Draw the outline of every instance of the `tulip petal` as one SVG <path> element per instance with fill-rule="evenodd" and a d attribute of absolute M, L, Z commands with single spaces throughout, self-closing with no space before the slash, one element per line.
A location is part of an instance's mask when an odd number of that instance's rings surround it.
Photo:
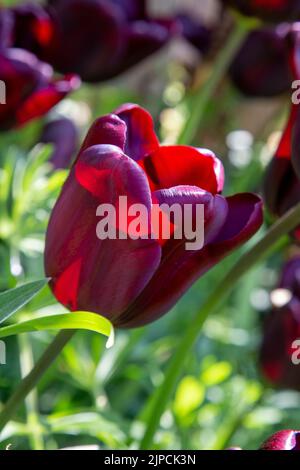
<path fill-rule="evenodd" d="M 164 248 L 161 265 L 142 294 L 122 316 L 122 327 L 129 327 L 146 324 L 155 320 L 172 308 L 179 299 L 191 286 L 196 280 L 232 251 L 251 238 L 261 226 L 263 220 L 262 211 L 262 203 L 259 197 L 252 194 L 240 194 L 226 199 L 217 195 L 214 200 L 214 209 L 211 218 L 211 223 L 216 224 L 212 230 L 209 220 L 205 229 L 206 233 L 212 231 L 215 235 L 214 240 L 209 239 L 203 249 L 197 252 L 186 251 L 181 243 L 175 250 L 168 252 L 168 247 Z M 163 284 L 165 289 L 160 289 Z"/>
<path fill-rule="evenodd" d="M 261 450 L 272 451 L 285 451 L 289 450 L 300 451 L 300 431 L 290 430 L 284 430 L 278 432 L 271 436 L 268 440 L 264 442 L 260 448 Z"/>
<path fill-rule="evenodd" d="M 127 132 L 126 133 L 126 142 L 124 152 L 131 158 L 136 161 L 142 160 L 146 156 L 153 152 L 159 148 L 159 142 L 154 130 L 154 126 L 152 117 L 146 110 L 135 104 L 125 104 L 118 108 L 115 113 L 126 125 Z"/>
<path fill-rule="evenodd" d="M 182 185 L 196 186 L 213 194 L 221 192 L 224 184 L 224 171 L 223 166 L 219 159 L 211 152 L 204 149 L 198 149 L 186 146 L 161 146 L 154 152 L 139 163 L 146 173 L 148 177 L 151 190 L 154 191 L 161 189 L 167 189 L 175 186 Z"/>
<path fill-rule="evenodd" d="M 61 303 L 72 310 L 80 309 L 82 305 L 87 310 L 108 316 L 115 325 L 119 325 L 119 315 L 142 291 L 152 277 L 160 262 L 161 249 L 156 240 L 109 239 L 101 240 L 97 237 L 96 230 L 99 219 L 95 214 L 99 205 L 108 203 L 116 206 L 119 196 L 128 196 L 128 204 L 136 203 L 143 204 L 151 211 L 151 196 L 147 180 L 138 165 L 124 154 L 118 147 L 99 145 L 91 148 L 82 153 L 71 171 L 60 196 L 52 213 L 47 233 L 45 260 L 46 274 L 52 278 L 51 286 L 55 295 Z"/>

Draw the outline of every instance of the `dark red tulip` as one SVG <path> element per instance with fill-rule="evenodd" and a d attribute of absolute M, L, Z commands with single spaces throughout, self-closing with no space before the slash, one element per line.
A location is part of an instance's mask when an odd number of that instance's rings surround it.
<path fill-rule="evenodd" d="M 72 162 L 75 156 L 78 140 L 78 132 L 76 127 L 71 119 L 65 118 L 59 118 L 49 122 L 44 126 L 40 141 L 43 143 L 52 144 L 54 148 L 50 160 L 51 163 L 55 169 L 65 169 L 70 168 Z"/>
<path fill-rule="evenodd" d="M 293 354 L 298 354 L 294 342 L 300 339 L 300 257 L 295 257 L 286 264 L 278 288 L 287 290 L 283 295 L 288 295 L 285 305 L 274 306 L 267 318 L 264 329 L 260 358 L 261 367 L 264 375 L 272 384 L 282 388 L 288 388 L 300 390 L 300 371 L 299 366 L 293 360 Z"/>
<path fill-rule="evenodd" d="M 300 18 L 300 0 L 222 0 L 224 5 L 235 8 L 245 15 L 250 16 L 254 16 L 268 22 L 278 22 L 296 20 Z"/>
<path fill-rule="evenodd" d="M 17 12 L 18 36 L 22 47 L 28 47 L 43 60 L 49 63 L 57 70 L 62 73 L 77 73 L 84 81 L 95 82 L 109 79 L 120 74 L 158 50 L 165 45 L 177 28 L 177 22 L 152 19 L 146 14 L 146 1 L 130 0 L 123 1 L 117 0 L 49 0 L 43 22 L 42 21 L 42 14 L 31 11 L 31 15 L 20 14 L 20 8 Z M 33 30 L 32 25 L 34 19 L 36 28 L 40 28 L 40 35 L 44 41 L 31 34 Z M 22 38 L 26 38 L 26 34 L 22 34 L 22 28 L 30 32 L 28 42 L 32 44 L 24 44 Z"/>
<path fill-rule="evenodd" d="M 260 449 L 268 451 L 286 451 L 290 450 L 295 451 L 300 451 L 300 431 L 292 430 L 283 430 L 278 432 L 273 435 L 263 443 Z"/>
<path fill-rule="evenodd" d="M 282 215 L 300 201 L 300 174 L 297 176 L 297 168 L 299 172 L 300 127 L 300 111 L 299 104 L 293 101 L 288 122 L 284 131 L 277 150 L 267 170 L 264 183 L 264 191 L 266 204 L 273 215 L 278 216 Z M 293 76 L 293 80 L 300 80 L 300 75 L 299 61 L 298 59 L 300 43 L 300 34 L 297 30 L 299 24 L 295 24 L 288 34 L 287 39 L 290 49 L 289 59 Z M 298 229 L 295 235 L 300 238 L 300 233 Z"/>
<path fill-rule="evenodd" d="M 0 61 L 1 79 L 5 82 L 6 88 L 6 104 L 0 105 L 0 129 L 5 130 L 25 124 L 25 123 L 46 113 L 70 92 L 78 87 L 79 83 L 79 79 L 73 75 L 58 79 L 54 79 L 52 67 L 47 64 L 41 62 L 32 54 L 24 50 L 18 49 L 8 49 L 0 53 Z"/>
<path fill-rule="evenodd" d="M 293 79 L 289 61 L 290 49 L 287 41 L 286 34 L 287 30 L 285 26 L 279 26 L 276 28 L 268 28 L 252 31 L 248 36 L 234 60 L 230 68 L 230 75 L 234 83 L 239 90 L 247 96 L 256 97 L 268 97 L 277 95 L 290 90 Z"/>
<path fill-rule="evenodd" d="M 87 136 L 52 213 L 47 232 L 45 255 L 45 269 L 47 276 L 51 277 L 51 287 L 56 298 L 70 310 L 82 310 L 95 312 L 107 316 L 117 327 L 136 327 L 152 322 L 170 310 L 180 298 L 197 279 L 233 250 L 248 240 L 258 229 L 262 222 L 262 201 L 254 194 L 240 194 L 227 198 L 219 194 L 223 187 L 224 177 L 222 165 L 212 152 L 185 146 L 161 146 L 154 132 L 152 118 L 146 111 L 136 105 L 129 104 L 121 107 L 112 114 L 102 117 L 95 122 Z M 119 196 L 127 196 L 128 204 L 139 203 L 145 205 L 149 214 L 154 203 L 179 204 L 203 205 L 205 221 L 205 246 L 199 251 L 186 251 L 185 246 L 186 239 L 177 240 L 137 239 L 98 240 L 95 229 L 99 220 L 96 216 L 96 208 L 103 203 L 117 204 Z M 153 232 L 149 218 L 147 225 L 147 234 Z"/>

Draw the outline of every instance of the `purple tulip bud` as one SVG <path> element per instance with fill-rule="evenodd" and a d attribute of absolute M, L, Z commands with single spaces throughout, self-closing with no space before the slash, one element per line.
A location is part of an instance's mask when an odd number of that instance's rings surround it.
<path fill-rule="evenodd" d="M 274 451 L 278 450 L 279 451 L 289 450 L 300 451 L 300 431 L 290 430 L 282 430 L 272 435 L 269 439 L 264 442 L 260 448 L 261 450 Z"/>
<path fill-rule="evenodd" d="M 260 198 L 252 194 L 239 194 L 226 198 L 220 195 L 224 182 L 223 164 L 210 151 L 184 146 L 161 146 L 154 132 L 152 118 L 147 112 L 138 106 L 129 104 L 121 107 L 112 114 L 98 119 L 90 129 L 52 213 L 47 232 L 45 256 L 45 268 L 47 276 L 51 277 L 51 287 L 56 298 L 71 310 L 82 310 L 96 312 L 106 316 L 118 327 L 136 327 L 152 322 L 170 310 L 196 280 L 232 251 L 244 243 L 258 230 L 262 222 L 262 206 Z M 152 239 L 147 236 L 154 231 L 150 217 L 146 219 L 145 237 L 132 238 L 98 239 L 96 233 L 96 212 L 99 204 L 109 204 L 117 208 L 120 196 L 126 197 L 131 204 L 143 204 L 149 215 L 155 203 L 171 206 L 175 203 L 181 207 L 189 203 L 193 215 L 197 204 L 202 204 L 204 212 L 204 247 L 187 252 L 185 235 L 178 239 L 173 236 L 167 239 Z M 126 226 L 120 231 L 128 235 L 130 229 Z"/>
<path fill-rule="evenodd" d="M 76 127 L 70 119 L 64 118 L 59 118 L 47 123 L 44 128 L 40 140 L 43 143 L 48 143 L 53 144 L 54 148 L 53 152 L 50 158 L 50 161 L 55 169 L 65 169 L 69 168 L 75 155 L 74 154 L 77 147 L 78 139 L 78 132 Z"/>
<path fill-rule="evenodd" d="M 295 20 L 299 18 L 300 12 L 300 0 L 222 0 L 224 5 L 235 8 L 243 14 L 250 16 L 254 16 L 268 22 L 278 22 Z"/>
<path fill-rule="evenodd" d="M 279 27 L 275 28 L 267 28 L 251 32 L 248 36 L 234 60 L 230 69 L 230 75 L 234 83 L 241 92 L 248 96 L 261 97 L 275 96 L 286 91 L 291 90 L 291 84 L 293 79 L 289 61 L 289 49 L 284 32 L 283 28 Z"/>

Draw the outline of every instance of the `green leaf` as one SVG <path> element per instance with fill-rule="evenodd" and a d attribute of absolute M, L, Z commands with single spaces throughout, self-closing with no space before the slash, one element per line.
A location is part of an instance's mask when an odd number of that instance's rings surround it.
<path fill-rule="evenodd" d="M 41 279 L 43 280 L 34 281 L 4 292 L 0 294 L 0 323 L 4 322 L 8 318 L 30 301 L 48 282 L 48 279 Z"/>
<path fill-rule="evenodd" d="M 23 333 L 41 331 L 45 330 L 80 329 L 96 332 L 108 337 L 107 348 L 113 346 L 114 340 L 114 331 L 113 326 L 108 319 L 97 314 L 89 312 L 80 311 L 64 314 L 52 315 L 29 320 L 12 325 L 0 328 L 0 338 L 4 338 L 13 335 Z"/>

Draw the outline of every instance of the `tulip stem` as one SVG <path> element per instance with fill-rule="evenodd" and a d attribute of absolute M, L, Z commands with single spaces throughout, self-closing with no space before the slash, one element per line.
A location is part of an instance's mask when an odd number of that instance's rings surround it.
<path fill-rule="evenodd" d="M 71 339 L 75 332 L 74 330 L 61 330 L 57 335 L 38 361 L 32 370 L 22 381 L 5 405 L 0 414 L 0 432 L 13 416 L 28 394 L 33 390 L 44 374 L 61 352 L 70 339 Z"/>
<path fill-rule="evenodd" d="M 154 436 L 162 415 L 166 408 L 180 376 L 188 356 L 200 333 L 203 325 L 208 316 L 212 313 L 229 294 L 243 275 L 247 273 L 259 261 L 265 258 L 269 253 L 281 240 L 284 236 L 294 230 L 300 223 L 300 204 L 298 204 L 274 224 L 266 233 L 257 244 L 244 253 L 208 297 L 201 309 L 189 323 L 187 328 L 179 344 L 168 365 L 163 382 L 154 395 L 149 411 L 149 420 L 146 425 L 146 429 L 140 445 L 140 449 L 150 449 L 152 445 Z"/>
<path fill-rule="evenodd" d="M 191 104 L 191 112 L 178 140 L 178 144 L 184 145 L 188 144 L 192 144 L 199 128 L 199 126 L 206 111 L 208 103 L 215 93 L 220 83 L 227 71 L 234 57 L 246 36 L 256 23 L 253 22 L 240 17 L 236 21 L 234 28 L 227 42 L 220 52 L 210 76 L 204 85 L 200 87 L 198 92 L 194 93 L 187 97 L 187 104 Z"/>

